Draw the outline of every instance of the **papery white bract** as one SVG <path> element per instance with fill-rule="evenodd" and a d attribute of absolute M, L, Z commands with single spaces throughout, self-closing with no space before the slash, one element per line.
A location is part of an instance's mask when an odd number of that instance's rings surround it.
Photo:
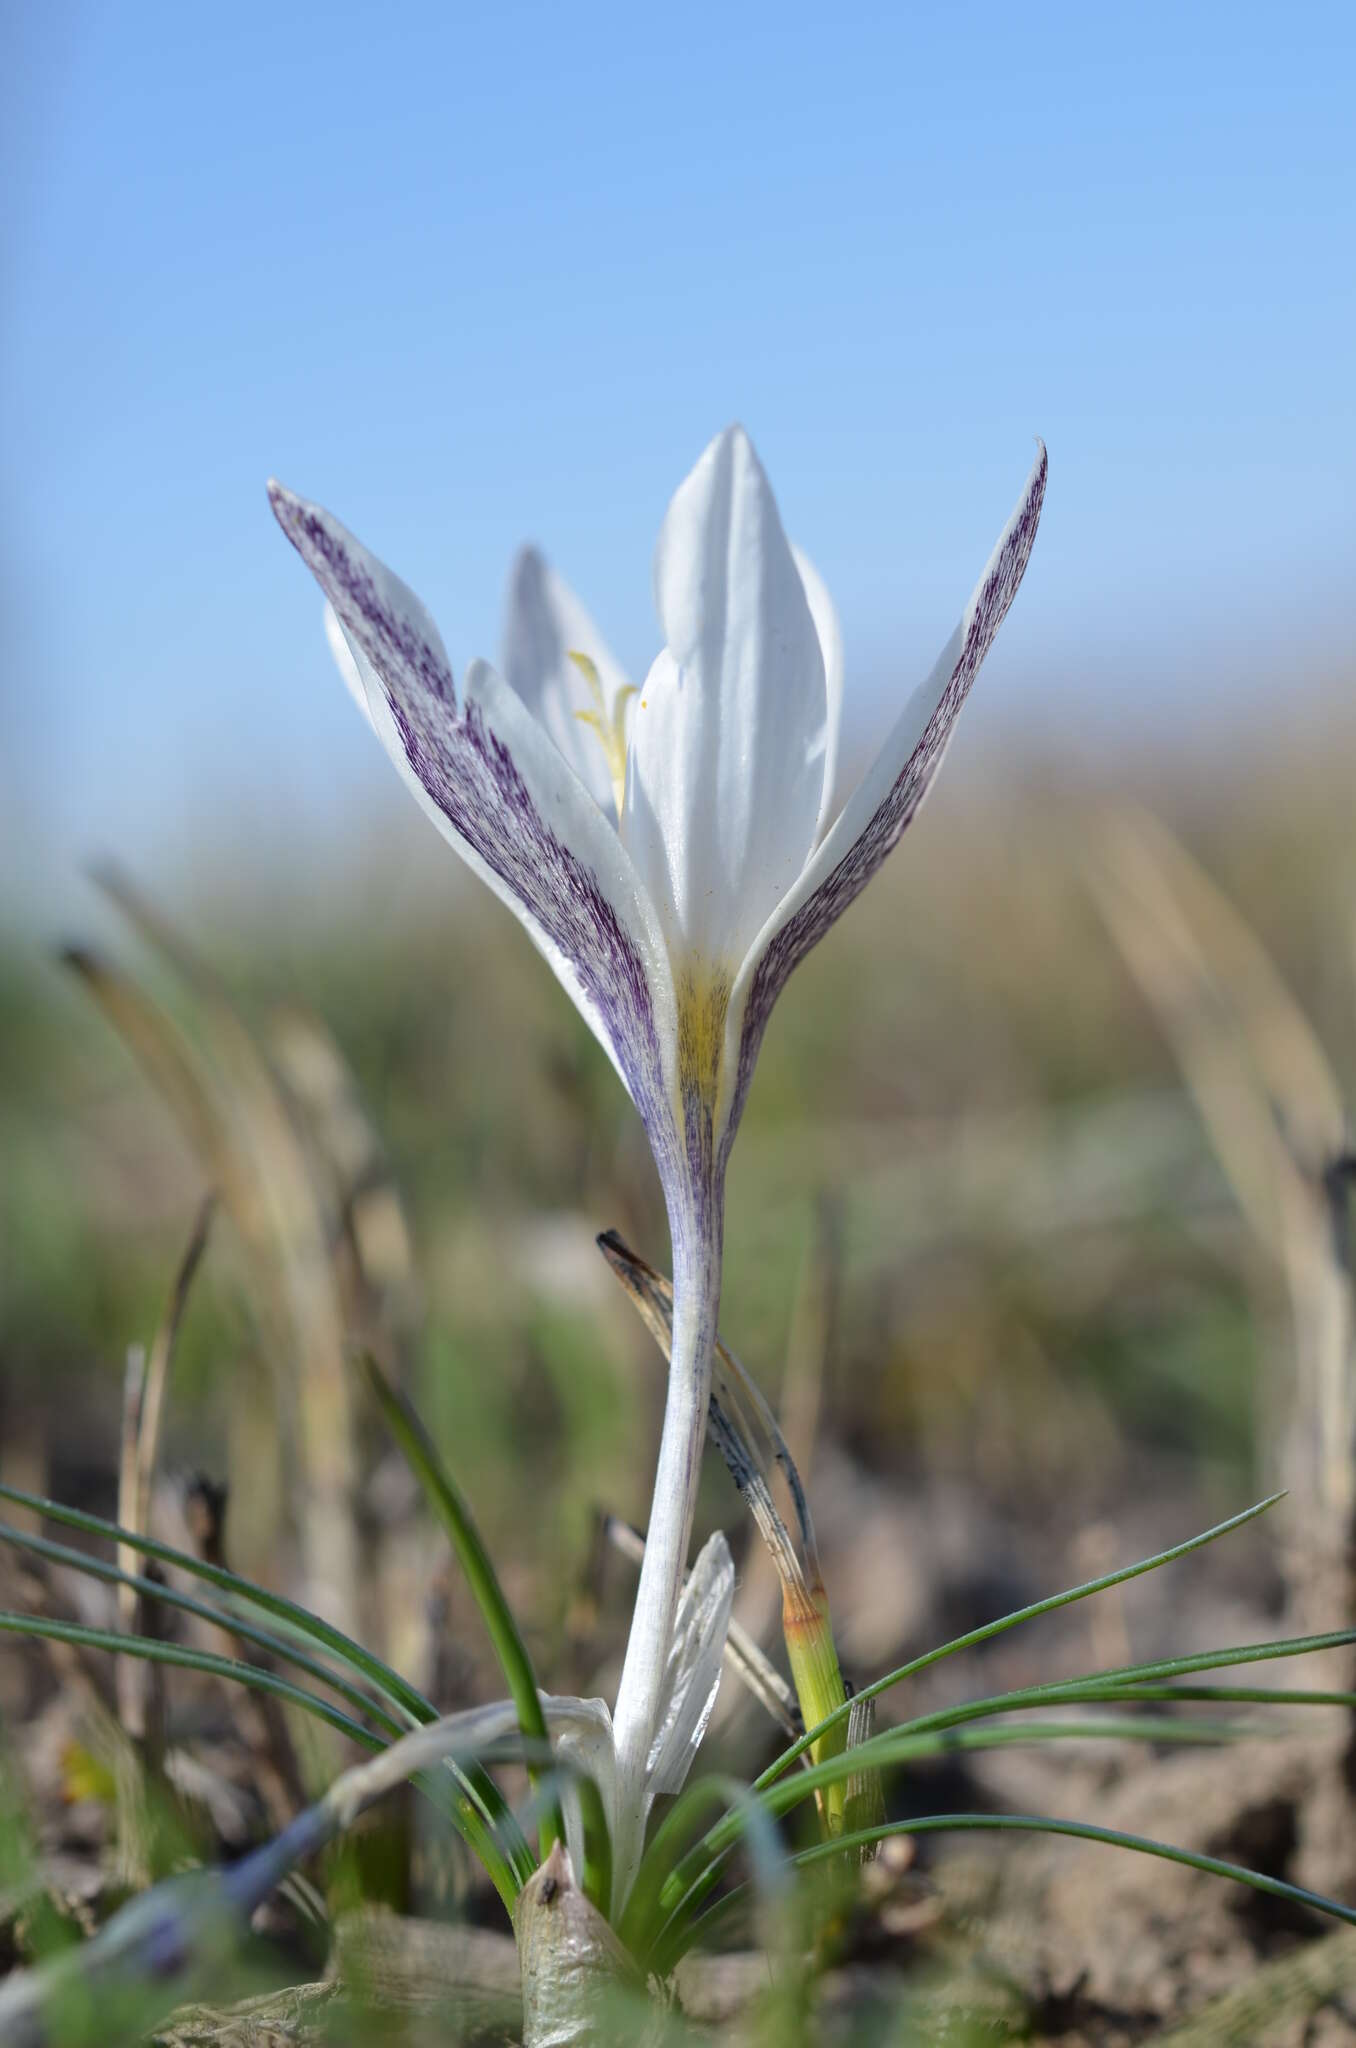
<path fill-rule="evenodd" d="M 661 1677 L 655 1729 L 638 1788 L 632 1786 L 621 1766 L 612 1718 L 602 1700 L 576 1701 L 544 1696 L 545 1717 L 560 1755 L 591 1777 L 599 1787 L 614 1846 L 613 1910 L 619 1912 L 629 1891 L 636 1861 L 625 1845 L 641 1842 L 653 1799 L 682 1789 L 711 1716 L 719 1688 L 734 1591 L 734 1566 L 725 1536 L 717 1531 L 702 1548 L 683 1587 Z M 576 1869 L 583 1869 L 583 1828 L 578 1799 L 567 1783 L 562 1794 L 567 1842 Z"/>
<path fill-rule="evenodd" d="M 831 815 L 843 692 L 842 641 L 831 600 L 813 569 L 788 544 L 764 471 L 744 430 L 732 426 L 709 446 L 671 501 L 655 555 L 654 593 L 666 644 L 635 695 L 579 602 L 537 554 L 525 553 L 514 570 L 503 679 L 483 661 L 470 663 L 459 699 L 442 639 L 418 599 L 324 511 L 271 484 L 275 514 L 326 593 L 339 665 L 417 801 L 447 840 L 517 915 L 606 1049 L 644 1121 L 664 1189 L 673 1243 L 675 1310 L 668 1400 L 640 1587 L 615 1715 L 619 1882 L 624 1890 L 642 1845 L 647 1774 L 660 1725 L 704 1435 L 720 1280 L 724 1174 L 765 1026 L 786 978 L 871 878 L 913 818 L 937 770 L 961 706 L 1022 578 L 1036 533 L 1047 478 L 1044 448 L 953 635 L 854 794 Z"/>

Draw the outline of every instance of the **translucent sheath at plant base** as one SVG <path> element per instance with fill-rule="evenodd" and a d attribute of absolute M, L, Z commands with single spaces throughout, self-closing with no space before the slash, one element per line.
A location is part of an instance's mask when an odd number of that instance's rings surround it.
<path fill-rule="evenodd" d="M 327 513 L 273 484 L 275 514 L 330 599 L 329 634 L 345 678 L 419 803 L 445 837 L 522 921 L 607 1051 L 643 1119 L 664 1188 L 672 1241 L 675 1296 L 672 1363 L 647 1545 L 614 1719 L 618 1836 L 614 1844 L 614 1906 L 626 1896 L 642 1846 L 646 1779 L 651 1776 L 701 1457 L 720 1284 L 724 1172 L 771 1007 L 792 970 L 859 893 L 912 820 L 940 762 L 959 710 L 1020 582 L 1034 541 L 1047 475 L 1044 449 L 954 633 L 856 791 L 835 815 L 834 790 L 843 688 L 843 646 L 832 603 L 812 567 L 788 545 L 766 477 L 747 435 L 735 426 L 712 442 L 672 499 L 655 552 L 654 591 L 665 644 L 639 691 L 630 691 L 587 614 L 535 553 L 519 558 L 512 589 L 504 676 L 474 660 L 458 693 L 441 637 L 419 600 Z"/>

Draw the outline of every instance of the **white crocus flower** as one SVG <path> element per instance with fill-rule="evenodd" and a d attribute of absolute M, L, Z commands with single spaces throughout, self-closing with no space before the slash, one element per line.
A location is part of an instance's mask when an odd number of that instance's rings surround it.
<path fill-rule="evenodd" d="M 814 572 L 790 547 L 755 449 L 736 426 L 713 440 L 670 503 L 654 558 L 654 593 L 665 644 L 640 691 L 633 695 L 585 611 L 536 554 L 519 559 L 512 595 L 504 677 L 482 660 L 470 663 L 459 695 L 440 635 L 418 598 L 327 513 L 273 484 L 270 494 L 281 525 L 327 594 L 339 664 L 414 796 L 440 832 L 520 919 L 607 1051 L 645 1124 L 665 1194 L 672 1240 L 675 1301 L 671 1370 L 647 1544 L 615 1714 L 618 1896 L 624 1895 L 642 1846 L 647 1773 L 659 1726 L 704 1437 L 720 1282 L 724 1172 L 769 1014 L 791 971 L 851 903 L 910 824 L 937 770 L 960 708 L 1020 582 L 1034 539 L 1047 477 L 1043 446 L 1016 508 L 930 677 L 908 701 L 877 759 L 840 812 L 831 812 L 843 682 L 842 644 L 832 604 Z"/>

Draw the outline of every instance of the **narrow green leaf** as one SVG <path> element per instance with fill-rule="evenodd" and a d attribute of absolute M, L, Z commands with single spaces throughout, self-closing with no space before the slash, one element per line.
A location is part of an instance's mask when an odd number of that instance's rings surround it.
<path fill-rule="evenodd" d="M 956 1832 L 1010 1832 L 1043 1833 L 1096 1842 L 1155 1857 L 1236 1882 L 1260 1892 L 1356 1926 L 1356 1908 L 1243 1866 L 1144 1837 L 1087 1823 L 1044 1816 L 972 1814 L 945 1814 L 911 1818 L 829 1843 L 817 1844 L 794 1854 L 791 1862 L 802 1867 L 890 1835 Z M 743 1887 L 720 1901 L 688 1929 L 683 1951 L 702 1935 L 709 1935 L 735 1913 L 747 1888 Z"/>
<path fill-rule="evenodd" d="M 942 1727 L 922 1731 L 886 1730 L 852 1752 L 836 1755 L 793 1777 L 782 1779 L 759 1796 L 766 1815 L 780 1817 L 823 1788 L 843 1781 L 865 1765 L 881 1769 L 960 1750 L 977 1750 L 1062 1741 L 1132 1741 L 1213 1744 L 1265 1732 L 1250 1726 L 1159 1715 L 1107 1716 L 996 1728 Z M 647 1909 L 665 1913 L 662 1929 L 645 1952 L 650 1966 L 663 1975 L 677 1958 L 670 1945 L 717 1880 L 724 1861 L 738 1845 L 745 1825 L 743 1813 L 729 1809 L 672 1870 L 655 1895 L 654 1877 L 645 1871 Z M 681 1813 L 676 1805 L 650 1847 L 658 1862 L 668 1841 L 688 1823 L 691 1807 Z M 858 1828 L 824 1845 L 829 1854 L 835 1846 L 845 1854 L 880 1837 L 871 1829 Z M 710 1804 L 708 1778 L 690 1787 L 686 1800 Z"/>
<path fill-rule="evenodd" d="M 1356 1710 L 1356 1692 L 1307 1688 L 1289 1688 L 1131 1684 L 1116 1686 L 1095 1683 L 1087 1689 L 1086 1702 L 1140 1700 L 1242 1704 L 1329 1706 Z"/>
<path fill-rule="evenodd" d="M 437 1710 L 415 1688 L 373 1654 L 309 1610 L 264 1587 L 146 1535 L 127 1530 L 116 1523 L 0 1482 L 0 1500 L 23 1507 L 61 1526 L 96 1535 L 184 1572 L 250 1606 L 286 1623 L 359 1672 L 402 1712 L 410 1726 L 437 1719 Z"/>
<path fill-rule="evenodd" d="M 383 1739 L 319 1697 L 258 1666 L 178 1644 L 41 1617 L 0 1611 L 0 1632 L 64 1642 L 210 1675 L 271 1695 L 322 1720 L 364 1748 L 377 1754 L 389 1746 Z M 453 1775 L 465 1789 L 451 1807 L 431 1793 L 442 1811 L 451 1813 L 490 1875 L 510 1913 L 521 1881 L 497 1842 L 498 1816 L 483 1808 L 459 1766 L 453 1765 Z"/>
<path fill-rule="evenodd" d="M 965 1724 L 998 1715 L 1051 1707 L 1153 1699 L 1152 1683 L 1196 1672 L 1272 1660 L 1356 1643 L 1356 1629 L 1322 1635 L 1204 1652 L 1023 1689 L 949 1707 L 900 1725 L 851 1754 L 855 1762 L 885 1760 L 883 1751 L 894 1744 L 960 1730 Z M 671 1905 L 676 1894 L 714 1881 L 715 1860 L 728 1853 L 733 1844 L 728 1818 L 711 1829 L 672 1870 L 663 1887 L 663 1904 Z M 802 1772 L 792 1782 L 778 1777 L 775 1767 L 756 1782 L 754 1789 L 781 1811 L 796 1803 L 796 1788 L 817 1782 L 824 1773 L 849 1769 L 849 1759 L 835 1759 Z M 1295 1704 L 1347 1704 L 1347 1694 L 1294 1693 L 1284 1696 L 1260 1692 L 1260 1699 Z M 659 1853 L 677 1808 L 653 1838 L 652 1852 Z M 1194 1689 L 1166 1691 L 1164 1698 L 1195 1697 Z M 1231 1691 L 1200 1689 L 1204 1698 L 1228 1698 Z M 1232 1689 L 1232 1697 L 1246 1701 L 1246 1689 Z M 1020 1742 L 1026 1735 L 1021 1727 L 1009 1738 Z M 903 1753 L 892 1751 L 894 1761 L 903 1761 Z"/>
<path fill-rule="evenodd" d="M 447 1532 L 483 1618 L 517 1712 L 524 1739 L 550 1745 L 533 1665 L 467 1502 L 446 1469 L 410 1401 L 387 1378 L 370 1352 L 358 1355 L 372 1393 L 395 1440 Z M 539 1857 L 544 1861 L 555 1841 L 564 1837 L 559 1805 L 553 1801 L 543 1811 L 539 1824 Z M 607 1899 L 594 1897 L 592 1902 L 605 1912 Z M 596 1825 L 601 1818 L 601 1803 L 593 1817 Z"/>
<path fill-rule="evenodd" d="M 380 1659 L 308 1609 L 227 1570 L 107 1520 L 0 1482 L 0 1498 L 63 1526 L 96 1535 L 178 1569 L 291 1628 L 361 1674 L 415 1727 L 438 1719 L 437 1711 L 423 1695 Z M 463 1811 L 480 1808 L 493 1817 L 493 1826 L 506 1842 L 520 1884 L 535 1868 L 535 1859 L 499 1789 L 483 1770 L 464 1775 L 454 1763 L 450 1768 L 462 1794 L 452 1817 L 459 1823 Z M 470 1844 L 479 1856 L 481 1848 L 474 1842 Z"/>
<path fill-rule="evenodd" d="M 658 1918 L 666 1879 L 677 1864 L 672 1848 L 688 1833 L 697 1817 L 713 1806 L 725 1813 L 730 1807 L 724 1780 L 709 1774 L 689 1781 L 672 1804 L 646 1848 L 618 1929 L 625 1945 L 639 1957 L 649 1953 L 654 1937 L 646 1931 Z"/>
<path fill-rule="evenodd" d="M 1092 1677 L 1078 1677 L 950 1706 L 901 1724 L 844 1757 L 816 1764 L 791 1781 L 766 1771 L 754 1788 L 776 1813 L 796 1805 L 799 1792 L 865 1761 L 901 1761 L 927 1752 L 909 1750 L 908 1744 L 940 1736 L 960 1743 L 967 1722 L 1049 1706 L 1084 1706 L 1152 1699 L 1153 1682 L 1196 1671 L 1209 1671 L 1345 1647 L 1356 1640 L 1356 1630 L 1345 1628 L 1320 1636 L 1291 1636 L 1275 1642 L 1252 1642 L 1224 1651 L 1202 1651 L 1145 1665 L 1130 1665 Z M 685 1854 L 661 1885 L 660 1900 L 673 1918 L 711 1890 L 721 1863 L 737 1840 L 737 1830 L 726 1816 Z M 1349 1694 L 1269 1694 L 1261 1689 L 1257 1698 L 1302 1706 L 1347 1706 Z M 1162 1688 L 1165 1697 L 1247 1700 L 1247 1688 Z M 679 1830 L 681 1801 L 677 1803 L 651 1841 L 650 1854 L 661 1859 Z M 1009 1742 L 1030 1741 L 1030 1721 L 1005 1734 Z M 1152 1725 L 1146 1717 L 1138 1726 L 1143 1732 Z M 1073 1732 L 1076 1722 L 1060 1722 Z"/>
<path fill-rule="evenodd" d="M 1125 1699 L 1148 1696 L 1151 1682 L 1168 1681 L 1197 1672 L 1231 1668 L 1356 1644 L 1356 1630 L 1341 1630 L 1322 1635 L 1208 1651 L 1046 1683 L 948 1707 L 898 1726 L 896 1733 L 922 1733 L 992 1716 L 1054 1705 L 1087 1704 L 1113 1696 Z M 1347 1696 L 1341 1693 L 1334 1698 L 1309 1695 L 1311 1704 L 1345 1704 Z"/>
<path fill-rule="evenodd" d="M 584 1867 L 580 1881 L 585 1894 L 605 1917 L 610 1910 L 613 1876 L 612 1842 L 600 1788 L 592 1777 L 580 1773 L 577 1782 L 582 1814 L 584 1841 Z M 558 1815 L 559 1809 L 553 1806 L 551 1810 L 553 1817 Z M 544 1845 L 546 1838 L 544 1829 L 541 1838 Z"/>
<path fill-rule="evenodd" d="M 872 1699 L 952 1654 L 974 1647 L 1013 1627 L 1126 1582 L 1198 1550 L 1254 1520 L 1285 1497 L 1279 1491 L 1237 1515 L 1184 1542 L 1141 1561 L 1042 1600 L 983 1625 L 906 1663 L 856 1692 L 857 1699 Z M 852 1707 L 849 1701 L 790 1745 L 755 1782 L 759 1790 L 784 1773 L 799 1756 L 839 1721 L 846 1721 Z"/>
<path fill-rule="evenodd" d="M 393 1737 L 401 1734 L 409 1723 L 398 1720 L 381 1705 L 284 1636 L 259 1627 L 227 1609 L 180 1592 L 165 1583 L 122 1570 L 86 1553 L 0 1522 L 0 1543 L 110 1585 L 127 1587 L 146 1600 L 174 1608 L 225 1631 L 290 1664 L 331 1689 Z"/>
<path fill-rule="evenodd" d="M 216 1676 L 272 1695 L 317 1717 L 367 1749 L 379 1750 L 386 1746 L 380 1737 L 322 1698 L 261 1667 L 188 1646 L 41 1616 L 0 1611 L 0 1632 L 64 1642 Z"/>
<path fill-rule="evenodd" d="M 803 1773 L 780 1781 L 761 1795 L 767 1811 L 779 1815 L 790 1810 L 817 1787 L 843 1779 L 864 1762 L 883 1768 L 960 1750 L 985 1749 L 1045 1742 L 1106 1740 L 1218 1745 L 1222 1742 L 1266 1734 L 1266 1730 L 1242 1723 L 1148 1714 L 1132 1716 L 1106 1716 L 1045 1722 L 1029 1721 L 1007 1727 L 942 1726 L 917 1732 L 905 1729 L 884 1731 L 855 1753 L 833 1757 Z"/>

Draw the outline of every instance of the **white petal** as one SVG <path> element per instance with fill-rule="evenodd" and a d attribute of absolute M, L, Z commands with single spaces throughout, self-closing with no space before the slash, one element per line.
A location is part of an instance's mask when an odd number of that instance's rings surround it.
<path fill-rule="evenodd" d="M 824 732 L 823 786 L 814 843 L 819 844 L 837 811 L 837 781 L 845 669 L 844 645 L 838 612 L 826 585 L 805 552 L 793 544 L 792 552 L 803 586 L 823 655 L 826 690 L 826 716 Z"/>
<path fill-rule="evenodd" d="M 804 873 L 757 936 L 737 976 L 728 1007 L 720 1143 L 726 1155 L 737 1125 L 767 1019 L 786 978 L 867 884 L 912 820 L 933 780 L 970 687 L 1022 580 L 1036 534 L 1047 480 L 1047 455 L 1043 443 L 1019 500 L 953 633 L 928 679 L 910 700 L 872 767 L 806 865 Z"/>
<path fill-rule="evenodd" d="M 458 711 L 451 670 L 436 628 L 416 597 L 330 515 L 274 485 L 269 488 L 278 519 L 332 602 L 366 695 L 374 726 L 407 785 L 438 830 L 520 919 L 611 1056 L 646 1123 L 662 1174 L 674 1144 L 667 1063 L 676 1035 L 670 971 L 653 908 L 614 830 L 519 698 L 483 663 L 473 663 L 466 677 L 465 705 Z"/>
<path fill-rule="evenodd" d="M 673 498 L 659 538 L 654 569 L 656 603 L 667 643 L 633 709 L 623 836 L 673 938 L 711 965 L 734 965 L 797 877 L 813 842 L 823 786 L 826 697 L 823 655 L 805 594 L 766 479 L 748 437 L 736 426 L 713 441 Z"/>
<path fill-rule="evenodd" d="M 324 628 L 329 648 L 350 695 L 368 724 L 372 725 L 372 715 L 368 699 L 368 687 L 362 674 L 359 659 L 349 641 L 328 599 L 324 603 L 323 618 Z"/>
<path fill-rule="evenodd" d="M 647 1769 L 647 1797 L 679 1791 L 686 1778 L 709 1721 L 719 1686 L 734 1589 L 734 1567 L 725 1536 L 718 1530 L 701 1550 L 683 1589 L 667 1663 L 658 1722 Z"/>
<path fill-rule="evenodd" d="M 612 784 L 604 751 L 595 733 L 575 714 L 596 709 L 587 684 L 570 655 L 580 651 L 594 661 L 609 709 L 628 680 L 581 602 L 535 548 L 522 548 L 511 569 L 503 641 L 503 671 L 505 678 L 544 728 L 604 812 L 615 818 Z"/>
<path fill-rule="evenodd" d="M 440 832 L 490 888 L 515 912 L 527 933 L 592 1028 L 629 1093 L 629 1083 L 596 1006 L 575 965 L 548 936 L 539 923 L 525 915 L 521 904 L 454 831 L 448 819 L 407 761 L 402 734 L 394 721 L 383 685 L 369 661 L 349 638 L 328 601 L 325 606 L 325 632 L 341 674 L 372 729 L 383 742 L 415 798 Z"/>

